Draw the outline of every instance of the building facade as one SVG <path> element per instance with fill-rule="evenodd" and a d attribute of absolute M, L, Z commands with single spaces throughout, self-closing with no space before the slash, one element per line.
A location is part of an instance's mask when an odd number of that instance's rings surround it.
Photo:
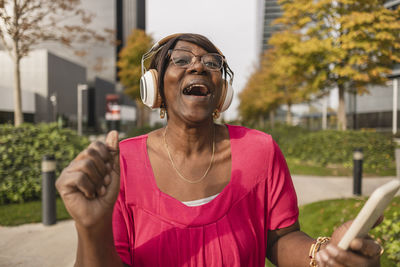
<path fill-rule="evenodd" d="M 116 62 L 119 50 L 125 43 L 134 28 L 145 28 L 145 0 L 86 0 L 81 2 L 81 7 L 95 15 L 89 27 L 101 33 L 104 29 L 113 30 L 119 45 L 117 46 L 111 41 L 94 45 L 76 44 L 72 50 L 58 43 L 44 43 L 21 60 L 21 69 L 22 105 L 25 121 L 30 122 L 51 122 L 60 117 L 68 121 L 71 127 L 76 127 L 77 119 L 77 84 L 86 84 L 88 89 L 82 91 L 83 109 L 83 123 L 88 131 L 106 131 L 105 113 L 106 109 L 106 96 L 110 94 L 118 94 L 121 105 L 121 113 L 122 125 L 133 125 L 136 118 L 136 104 L 123 94 L 123 87 L 117 83 L 117 73 Z M 0 47 L 0 90 L 2 97 L 0 101 L 0 123 L 13 122 L 13 65 L 9 57 Z M 78 56 L 77 50 L 85 50 L 89 52 L 84 56 Z M 76 23 L 72 18 L 71 25 Z"/>
<path fill-rule="evenodd" d="M 277 0 L 265 0 L 264 3 L 264 13 L 263 24 L 262 41 L 262 45 L 263 51 L 269 48 L 268 42 L 270 38 L 274 32 L 279 30 L 280 29 L 279 25 L 273 24 L 273 21 L 278 18 L 282 16 L 283 12 Z"/>

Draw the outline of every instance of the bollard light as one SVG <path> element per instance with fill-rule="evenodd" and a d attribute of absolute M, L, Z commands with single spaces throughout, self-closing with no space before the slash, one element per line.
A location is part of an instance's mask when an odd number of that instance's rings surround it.
<path fill-rule="evenodd" d="M 363 156 L 363 152 L 362 148 L 355 148 L 353 152 L 353 194 L 356 195 L 361 195 L 362 193 L 362 189 L 361 191 L 362 185 L 362 172 Z"/>
<path fill-rule="evenodd" d="M 45 155 L 42 159 L 42 223 L 45 225 L 51 225 L 56 223 L 56 200 L 55 181 L 55 177 L 56 163 L 54 155 Z"/>

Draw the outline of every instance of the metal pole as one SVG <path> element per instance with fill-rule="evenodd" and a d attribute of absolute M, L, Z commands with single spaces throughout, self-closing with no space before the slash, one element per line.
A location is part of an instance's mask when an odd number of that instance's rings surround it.
<path fill-rule="evenodd" d="M 56 201 L 55 180 L 55 175 L 56 163 L 55 159 L 53 155 L 44 155 L 42 161 L 42 223 L 45 225 L 51 225 L 56 223 Z"/>
<path fill-rule="evenodd" d="M 361 195 L 362 193 L 362 172 L 363 156 L 363 152 L 362 148 L 355 148 L 353 154 L 353 194 L 356 195 Z"/>
<path fill-rule="evenodd" d="M 323 100 L 322 115 L 322 129 L 325 130 L 327 129 L 327 117 L 328 101 L 328 96 L 325 96 Z"/>
<path fill-rule="evenodd" d="M 88 86 L 85 84 L 78 84 L 77 89 L 77 129 L 78 135 L 82 135 L 82 91 L 88 89 Z"/>
<path fill-rule="evenodd" d="M 400 148 L 395 148 L 395 154 L 396 170 L 396 174 L 397 178 L 400 178 Z"/>
<path fill-rule="evenodd" d="M 354 107 L 353 118 L 353 129 L 356 130 L 357 128 L 357 89 L 355 89 L 354 92 L 353 109 Z"/>
<path fill-rule="evenodd" d="M 396 134 L 397 132 L 397 116 L 398 104 L 397 106 L 398 100 L 398 80 L 399 79 L 395 78 L 393 80 L 393 115 L 392 130 L 393 134 Z"/>

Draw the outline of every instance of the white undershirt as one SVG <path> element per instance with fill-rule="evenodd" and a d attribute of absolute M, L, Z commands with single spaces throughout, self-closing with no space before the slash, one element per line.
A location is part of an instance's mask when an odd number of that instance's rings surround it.
<path fill-rule="evenodd" d="M 187 206 L 200 206 L 210 202 L 211 201 L 216 198 L 219 194 L 218 192 L 218 194 L 204 198 L 190 201 L 183 201 L 181 202 Z"/>

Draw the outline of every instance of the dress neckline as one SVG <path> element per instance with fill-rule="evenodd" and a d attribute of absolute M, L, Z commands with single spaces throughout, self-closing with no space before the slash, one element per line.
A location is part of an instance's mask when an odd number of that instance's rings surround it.
<path fill-rule="evenodd" d="M 228 183 L 221 191 L 217 193 L 219 195 L 213 199 L 209 202 L 199 206 L 188 206 L 183 203 L 179 200 L 162 191 L 158 186 L 156 182 L 154 173 L 151 164 L 148 152 L 147 146 L 148 134 L 145 135 L 145 139 L 143 143 L 144 145 L 144 149 L 146 161 L 146 166 L 148 169 L 150 182 L 154 190 L 158 193 L 161 198 L 170 202 L 170 204 L 173 203 L 178 206 L 188 209 L 202 209 L 207 208 L 215 203 L 220 201 L 220 199 L 223 199 L 223 196 L 229 189 L 232 185 L 233 179 L 234 161 L 233 150 L 232 138 L 231 134 L 232 134 L 230 125 L 224 124 L 227 127 L 228 131 L 230 145 L 231 161 L 231 168 L 230 179 Z"/>

